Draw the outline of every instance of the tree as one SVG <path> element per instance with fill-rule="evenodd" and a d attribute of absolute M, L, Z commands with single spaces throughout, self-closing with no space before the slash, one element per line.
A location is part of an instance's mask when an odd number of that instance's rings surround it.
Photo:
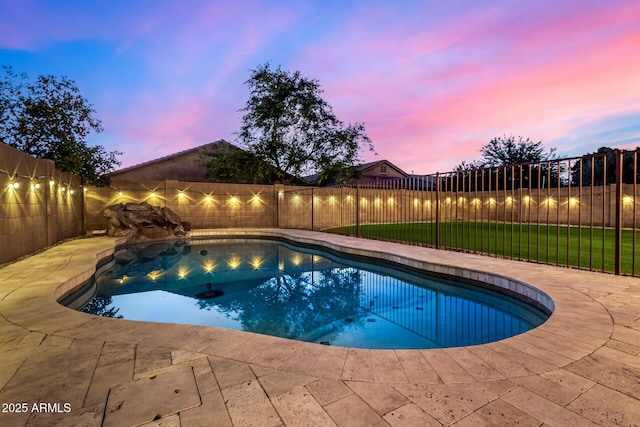
<path fill-rule="evenodd" d="M 609 147 L 603 146 L 593 153 L 588 153 L 584 155 L 571 166 L 571 179 L 572 185 L 576 185 L 588 186 L 592 185 L 597 186 L 607 185 L 616 183 L 617 156 L 618 150 Z M 622 183 L 630 184 L 635 182 L 640 183 L 640 168 L 637 162 L 637 153 L 634 157 L 634 151 L 627 151 L 622 154 Z M 636 147 L 635 152 L 640 154 L 640 147 Z"/>
<path fill-rule="evenodd" d="M 267 184 L 272 184 L 280 179 L 278 170 L 271 164 L 263 160 L 258 158 L 252 153 L 240 149 L 229 144 L 226 144 L 214 151 L 208 151 L 202 152 L 203 156 L 211 158 L 207 165 L 207 171 L 205 177 L 208 181 L 228 183 Z"/>
<path fill-rule="evenodd" d="M 519 135 L 516 139 L 513 135 L 494 138 L 487 144 L 482 147 L 480 151 L 483 157 L 483 166 L 501 166 L 535 162 L 542 162 L 553 159 L 554 147 L 547 152 L 545 152 L 542 141 L 534 142 L 528 138 L 526 140 Z"/>
<path fill-rule="evenodd" d="M 318 174 L 319 185 L 349 180 L 354 172 L 353 166 L 360 161 L 359 156 L 361 148 L 368 148 L 373 151 L 372 143 L 365 133 L 364 125 L 360 123 L 345 125 L 333 114 L 331 106 L 321 98 L 322 88 L 317 80 L 303 77 L 298 70 L 292 73 L 278 68 L 273 71 L 268 63 L 252 69 L 250 78 L 245 82 L 250 90 L 250 96 L 243 111 L 242 125 L 237 137 L 250 153 L 267 162 L 277 169 L 280 182 L 285 183 L 290 182 L 290 177 L 300 179 L 305 175 Z"/>
<path fill-rule="evenodd" d="M 59 169 L 79 176 L 82 182 L 102 186 L 109 184 L 107 174 L 120 164 L 116 157 L 122 153 L 115 151 L 108 152 L 101 146 L 87 146 L 86 137 L 92 131 L 99 133 L 103 130 L 101 123 L 95 116 L 95 110 L 81 94 L 75 82 L 63 76 L 41 75 L 33 82 L 29 82 L 28 77 L 25 73 L 15 73 L 11 67 L 3 66 L 5 73 L 0 80 L 0 140 L 7 144 L 35 157 L 53 160 Z"/>
<path fill-rule="evenodd" d="M 516 189 L 522 187 L 538 188 L 557 184 L 559 173 L 557 166 L 547 162 L 554 158 L 555 147 L 546 152 L 542 141 L 535 142 L 527 138 L 503 135 L 505 136 L 494 138 L 481 148 L 482 159 L 468 163 L 464 161 L 455 167 L 454 171 L 459 172 L 469 179 L 466 187 L 492 189 Z M 473 174 L 475 184 L 471 183 L 472 171 L 480 169 L 493 169 L 481 174 L 477 172 Z M 489 176 L 495 177 L 489 186 Z M 507 170 L 506 166 L 517 165 Z"/>

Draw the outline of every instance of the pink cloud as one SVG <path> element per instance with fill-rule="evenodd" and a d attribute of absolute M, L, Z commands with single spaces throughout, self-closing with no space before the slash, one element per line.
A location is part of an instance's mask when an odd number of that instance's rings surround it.
<path fill-rule="evenodd" d="M 407 30 L 394 28 L 390 32 L 366 30 L 357 26 L 349 34 L 342 34 L 343 42 L 328 49 L 323 42 L 307 54 L 308 61 L 321 68 L 326 61 L 328 74 L 327 93 L 345 121 L 365 121 L 381 157 L 393 159 L 399 166 L 424 172 L 449 169 L 462 160 L 478 158 L 478 149 L 494 136 L 510 133 L 547 141 L 569 134 L 573 128 L 598 115 L 640 110 L 637 92 L 630 88 L 640 88 L 640 61 L 637 54 L 640 38 L 640 9 L 627 2 L 619 8 L 607 6 L 575 12 L 575 7 L 562 10 L 540 10 L 534 19 L 488 12 L 474 17 L 464 17 L 458 22 L 448 22 L 443 32 L 427 30 L 407 40 L 399 36 Z M 339 58 L 356 56 L 350 67 L 338 67 Z"/>

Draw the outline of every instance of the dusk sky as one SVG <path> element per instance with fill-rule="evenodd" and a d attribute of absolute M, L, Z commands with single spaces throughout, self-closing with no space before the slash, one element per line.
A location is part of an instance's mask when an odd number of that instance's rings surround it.
<path fill-rule="evenodd" d="M 480 158 L 479 148 L 495 136 L 512 134 L 543 141 L 546 148 L 555 147 L 560 156 L 578 156 L 605 146 L 633 149 L 640 144 L 640 0 L 492 1 L 198 1 L 122 0 L 96 1 L 0 0 L 0 63 L 35 77 L 41 74 L 65 75 L 73 80 L 96 110 L 105 130 L 88 136 L 88 142 L 124 152 L 122 166 L 128 166 L 220 139 L 234 142 L 248 93 L 245 83 L 252 69 L 265 62 L 318 79 L 336 116 L 346 123 L 363 122 L 378 154 L 363 153 L 364 161 L 387 159 L 409 173 L 447 172 L 462 161 Z"/>

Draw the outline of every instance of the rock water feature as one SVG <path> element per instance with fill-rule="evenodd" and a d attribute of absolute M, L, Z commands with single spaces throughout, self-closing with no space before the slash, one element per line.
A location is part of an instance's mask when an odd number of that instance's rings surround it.
<path fill-rule="evenodd" d="M 170 209 L 166 207 L 153 206 L 145 202 L 140 203 L 134 203 L 118 204 L 107 207 L 104 211 L 104 216 L 108 218 L 109 222 L 109 226 L 107 232 L 108 236 L 121 237 L 126 237 L 127 242 L 136 242 L 149 240 L 168 239 L 183 239 L 191 228 L 190 223 L 181 221 L 181 218 Z"/>

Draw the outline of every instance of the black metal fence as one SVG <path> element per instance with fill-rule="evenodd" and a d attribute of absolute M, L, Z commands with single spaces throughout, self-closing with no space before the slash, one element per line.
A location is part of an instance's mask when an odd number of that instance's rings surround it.
<path fill-rule="evenodd" d="M 279 195 L 278 226 L 328 231 L 356 236 L 495 256 L 519 260 L 636 276 L 640 275 L 638 236 L 638 184 L 640 180 L 637 151 L 619 151 L 540 162 L 466 170 L 389 180 L 376 183 L 330 188 L 306 188 L 288 189 Z"/>

